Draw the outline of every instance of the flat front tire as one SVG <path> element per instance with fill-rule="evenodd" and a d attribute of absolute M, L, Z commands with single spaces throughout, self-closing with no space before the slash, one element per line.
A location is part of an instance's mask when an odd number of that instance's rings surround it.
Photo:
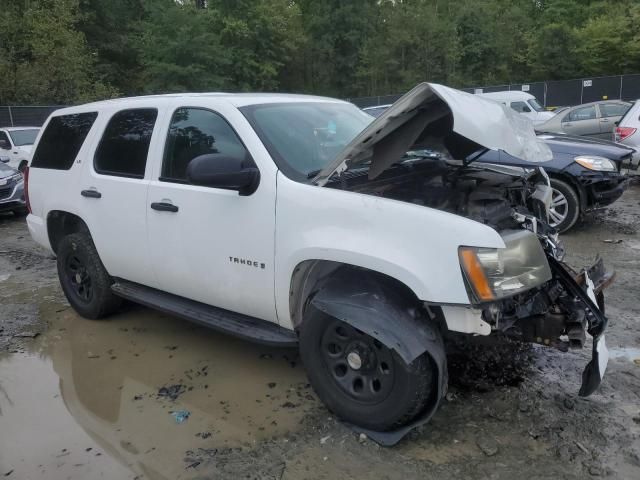
<path fill-rule="evenodd" d="M 436 387 L 437 370 L 426 353 L 407 365 L 398 354 L 377 340 L 348 324 L 309 307 L 300 332 L 300 353 L 311 384 L 318 396 L 332 412 L 342 419 L 355 425 L 377 431 L 390 430 L 406 424 L 424 410 Z"/>
<path fill-rule="evenodd" d="M 59 279 L 64 293 L 72 307 L 82 316 L 89 319 L 101 319 L 114 312 L 121 304 L 122 300 L 111 292 L 112 280 L 101 261 L 91 238 L 87 233 L 75 233 L 62 238 L 57 250 L 57 267 Z"/>

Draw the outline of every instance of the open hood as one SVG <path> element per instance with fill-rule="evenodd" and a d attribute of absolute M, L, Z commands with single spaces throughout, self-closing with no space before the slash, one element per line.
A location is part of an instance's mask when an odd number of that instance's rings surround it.
<path fill-rule="evenodd" d="M 355 166 L 369 164 L 369 178 L 374 179 L 392 165 L 400 161 L 407 151 L 418 149 L 434 150 L 446 157 L 462 161 L 481 149 L 502 150 L 511 155 L 532 162 L 545 162 L 552 158 L 551 152 L 545 144 L 537 139 L 531 121 L 502 104 L 437 84 L 421 83 L 402 97 L 365 129 L 326 167 L 313 179 L 317 185 L 324 185 L 333 174 Z"/>

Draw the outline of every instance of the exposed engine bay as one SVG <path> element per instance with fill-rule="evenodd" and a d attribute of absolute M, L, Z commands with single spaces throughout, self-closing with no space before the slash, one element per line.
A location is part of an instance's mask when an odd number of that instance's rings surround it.
<path fill-rule="evenodd" d="M 565 351 L 569 348 L 582 348 L 586 341 L 586 332 L 594 337 L 593 358 L 585 370 L 580 395 L 586 396 L 592 393 L 599 384 L 606 365 L 600 363 L 598 346 L 607 322 L 604 312 L 603 290 L 613 279 L 613 274 L 606 272 L 600 259 L 587 271 L 577 272 L 562 262 L 564 250 L 555 230 L 548 225 L 548 210 L 551 192 L 546 174 L 542 168 L 524 169 L 499 165 L 459 162 L 431 150 L 422 150 L 405 155 L 402 160 L 372 180 L 368 177 L 366 167 L 344 171 L 325 185 L 330 188 L 338 188 L 398 200 L 441 210 L 466 217 L 492 227 L 506 239 L 516 231 L 528 230 L 537 236 L 551 271 L 547 281 L 537 286 L 513 295 L 491 301 L 479 301 L 473 307 L 481 310 L 483 320 L 491 326 L 492 331 L 499 331 L 522 340 L 556 348 Z"/>

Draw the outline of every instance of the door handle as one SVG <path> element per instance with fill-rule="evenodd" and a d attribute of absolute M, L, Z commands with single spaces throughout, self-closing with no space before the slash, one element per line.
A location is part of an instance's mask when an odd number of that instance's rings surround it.
<path fill-rule="evenodd" d="M 86 190 L 82 190 L 81 193 L 82 197 L 93 198 L 99 199 L 102 196 L 100 192 L 94 189 L 90 189 Z"/>
<path fill-rule="evenodd" d="M 178 212 L 179 208 L 171 203 L 165 202 L 153 202 L 155 203 L 151 203 L 151 208 L 158 211 L 174 212 Z"/>
<path fill-rule="evenodd" d="M 607 119 L 601 119 L 600 122 L 603 123 L 607 123 L 610 121 Z"/>

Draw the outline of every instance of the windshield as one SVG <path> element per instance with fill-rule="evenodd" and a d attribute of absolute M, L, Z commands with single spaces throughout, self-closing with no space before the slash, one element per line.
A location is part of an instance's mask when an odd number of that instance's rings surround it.
<path fill-rule="evenodd" d="M 9 132 L 10 135 L 15 146 L 34 145 L 36 138 L 39 131 L 38 129 L 26 129 L 24 130 L 14 130 Z"/>
<path fill-rule="evenodd" d="M 321 103 L 317 102 L 301 103 L 290 103 L 264 104 L 244 107 L 240 109 L 256 131 L 279 168 L 290 178 L 305 181 L 330 163 L 374 118 L 351 104 L 339 103 Z"/>
<path fill-rule="evenodd" d="M 540 112 L 544 111 L 544 108 L 540 105 L 536 99 L 532 99 L 528 100 L 529 105 L 535 110 L 535 111 Z"/>

